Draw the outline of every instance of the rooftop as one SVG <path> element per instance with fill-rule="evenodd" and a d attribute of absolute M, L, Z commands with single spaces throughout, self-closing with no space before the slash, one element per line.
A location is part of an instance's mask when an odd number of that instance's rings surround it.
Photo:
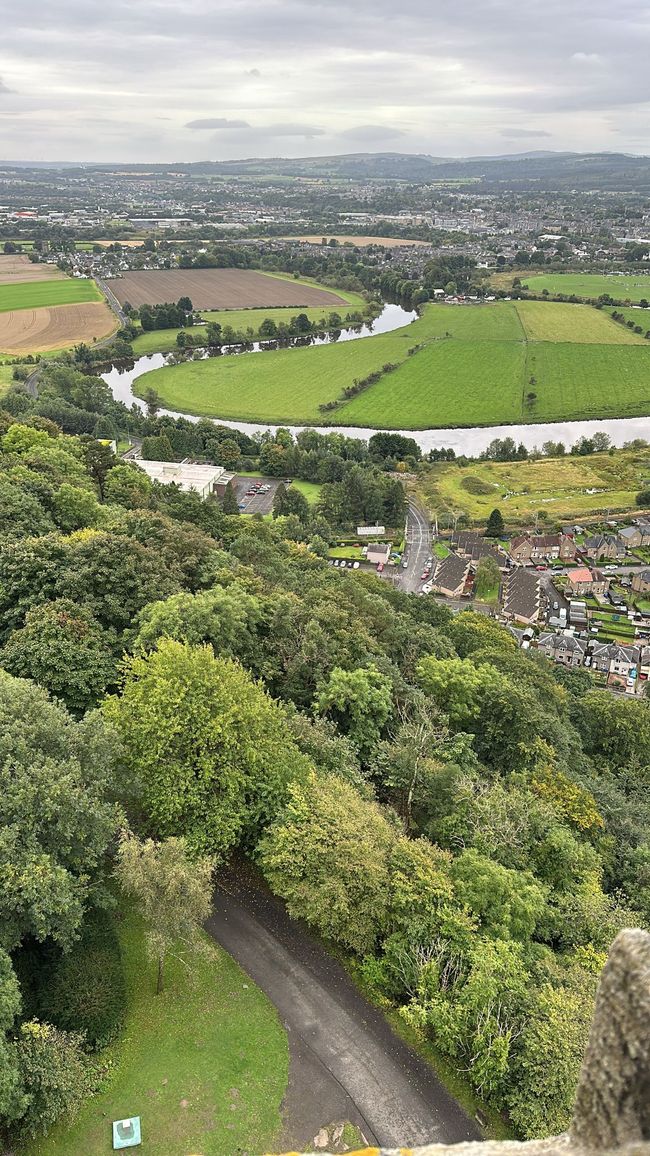
<path fill-rule="evenodd" d="M 228 472 L 221 466 L 183 462 L 178 463 L 172 462 L 147 460 L 140 458 L 134 460 L 134 464 L 141 469 L 154 481 L 164 484 L 175 483 L 182 491 L 189 492 L 195 491 L 202 492 L 207 488 L 213 488 L 216 483 L 225 485 L 234 478 L 234 474 Z"/>

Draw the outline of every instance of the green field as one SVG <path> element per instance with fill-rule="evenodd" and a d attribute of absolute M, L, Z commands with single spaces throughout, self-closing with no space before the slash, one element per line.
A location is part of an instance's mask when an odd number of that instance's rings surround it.
<path fill-rule="evenodd" d="M 650 448 L 637 450 L 619 450 L 613 455 L 603 453 L 580 457 L 542 458 L 532 461 L 502 463 L 475 461 L 464 467 L 451 463 L 431 464 L 417 480 L 418 493 L 432 514 L 440 514 L 450 510 L 467 515 L 473 523 L 484 525 L 492 509 L 499 507 L 508 526 L 528 525 L 537 514 L 546 515 L 551 522 L 569 520 L 635 509 L 635 496 L 650 473 Z"/>
<path fill-rule="evenodd" d="M 156 997 L 153 965 L 147 957 L 143 932 L 138 922 L 128 917 L 119 928 L 128 987 L 129 1013 L 122 1039 L 104 1055 L 113 1065 L 105 1087 L 85 1105 L 70 1126 L 57 1125 L 48 1136 L 21 1147 L 22 1156 L 109 1156 L 112 1150 L 111 1121 L 139 1114 L 142 1122 L 143 1148 L 159 1156 L 181 1156 L 200 1152 L 204 1156 L 231 1156 L 237 1152 L 258 1153 L 277 1143 L 281 1127 L 280 1106 L 287 1082 L 288 1052 L 285 1033 L 269 1001 L 225 952 L 210 943 L 205 954 L 192 956 L 190 969 L 170 959 L 166 989 Z"/>
<path fill-rule="evenodd" d="M 228 325 L 237 331 L 245 332 L 249 327 L 253 330 L 256 338 L 261 322 L 267 318 L 272 319 L 276 324 L 287 323 L 298 314 L 305 313 L 311 322 L 318 322 L 327 318 L 329 312 L 337 311 L 343 319 L 349 310 L 362 311 L 366 306 L 366 301 L 358 295 L 336 290 L 337 294 L 345 297 L 347 304 L 336 310 L 325 310 L 321 307 L 309 307 L 305 308 L 289 307 L 210 311 L 202 311 L 201 316 L 207 321 L 213 321 L 224 327 Z M 176 339 L 179 332 L 185 332 L 199 343 L 202 335 L 205 331 L 202 326 L 195 326 L 186 330 L 174 329 L 155 330 L 139 334 L 132 343 L 133 349 L 138 356 L 159 352 L 166 352 L 176 347 Z"/>
<path fill-rule="evenodd" d="M 168 407 L 184 412 L 232 419 L 413 429 L 554 421 L 650 413 L 650 342 L 614 322 L 607 311 L 579 305 L 538 302 L 497 302 L 473 306 L 427 305 L 419 319 L 400 330 L 338 345 L 281 350 L 165 367 L 137 380 L 139 394 L 152 385 Z M 380 370 L 388 361 L 398 367 L 351 400 L 324 414 L 318 405 L 336 400 L 353 381 Z M 416 345 L 421 347 L 410 357 L 407 351 Z"/>
<path fill-rule="evenodd" d="M 70 279 L 40 281 L 0 285 L 0 312 L 12 311 L 104 300 L 94 281 L 87 279 Z"/>
<path fill-rule="evenodd" d="M 7 392 L 11 384 L 13 384 L 13 365 L 0 365 L 0 398 L 2 398 Z"/>
<path fill-rule="evenodd" d="M 571 295 L 588 299 L 596 298 L 607 293 L 614 299 L 638 301 L 644 298 L 650 301 L 650 273 L 641 273 L 628 275 L 567 273 L 536 274 L 522 272 L 519 276 L 523 285 L 527 285 L 531 291 L 540 294 L 546 289 L 549 293 Z"/>
<path fill-rule="evenodd" d="M 515 305 L 524 328 L 528 342 L 539 342 L 614 345 L 644 345 L 644 338 L 613 320 L 608 309 L 599 310 L 587 305 L 521 301 Z"/>

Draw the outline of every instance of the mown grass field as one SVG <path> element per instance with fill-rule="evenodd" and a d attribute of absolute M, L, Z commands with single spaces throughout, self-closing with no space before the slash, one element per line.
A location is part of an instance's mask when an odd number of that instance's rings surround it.
<path fill-rule="evenodd" d="M 551 521 L 584 517 L 601 513 L 635 509 L 635 495 L 650 475 L 650 449 L 620 450 L 613 455 L 605 453 L 579 457 L 567 456 L 559 458 L 507 463 L 473 462 L 465 468 L 452 463 L 433 463 L 418 479 L 418 492 L 432 514 L 453 511 L 466 514 L 475 524 L 485 524 L 492 509 L 499 506 L 507 525 L 528 524 L 536 514 L 545 513 Z"/>
<path fill-rule="evenodd" d="M 140 1114 L 144 1149 L 159 1156 L 183 1156 L 197 1152 L 205 1156 L 231 1156 L 237 1152 L 260 1153 L 276 1146 L 281 1128 L 280 1106 L 287 1082 L 288 1054 L 286 1035 L 269 1001 L 225 952 L 210 943 L 205 954 L 191 958 L 191 971 L 170 959 L 165 991 L 156 997 L 154 969 L 146 954 L 142 926 L 130 916 L 121 926 L 120 935 L 128 987 L 128 1015 L 122 1039 L 109 1050 L 113 1068 L 103 1089 L 86 1103 L 70 1126 L 58 1125 L 47 1136 L 20 1148 L 24 1156 L 109 1156 L 112 1150 L 111 1121 Z"/>
<path fill-rule="evenodd" d="M 103 301 L 102 295 L 93 280 L 87 279 L 76 279 L 68 278 L 64 280 L 52 280 L 0 285 L 0 312 L 14 311 L 88 302 Z"/>
<path fill-rule="evenodd" d="M 572 295 L 589 299 L 608 294 L 614 299 L 638 301 L 644 298 L 650 300 L 650 274 L 642 273 L 627 275 L 607 275 L 575 273 L 558 273 L 540 274 L 523 271 L 518 274 L 523 285 L 528 285 L 531 291 L 541 294 L 546 289 L 549 293 Z"/>
<path fill-rule="evenodd" d="M 0 365 L 0 398 L 4 397 L 13 381 L 13 365 Z"/>
<path fill-rule="evenodd" d="M 167 406 L 183 412 L 234 419 L 411 429 L 539 422 L 650 414 L 650 342 L 614 322 L 606 311 L 577 305 L 536 302 L 498 302 L 474 306 L 427 305 L 418 320 L 395 332 L 332 346 L 292 349 L 184 364 L 155 371 L 137 380 L 138 393 L 153 385 Z M 388 361 L 398 367 L 336 410 L 323 414 L 318 405 L 340 399 L 343 389 L 383 367 Z"/>
<path fill-rule="evenodd" d="M 524 328 L 527 340 L 531 342 L 539 342 L 614 345 L 644 345 L 644 338 L 613 320 L 608 309 L 599 310 L 587 305 L 582 305 L 528 301 L 516 302 L 516 309 Z"/>

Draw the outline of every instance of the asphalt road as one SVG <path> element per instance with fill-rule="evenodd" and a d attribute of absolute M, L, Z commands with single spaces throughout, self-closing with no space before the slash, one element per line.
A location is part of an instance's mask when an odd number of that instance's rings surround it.
<path fill-rule="evenodd" d="M 285 1130 L 281 1144 L 301 1151 L 309 1149 L 320 1128 L 336 1120 L 347 1119 L 359 1126 L 368 1143 L 392 1147 L 433 1142 L 450 1143 L 483 1138 L 479 1129 L 438 1081 L 433 1071 L 396 1037 L 382 1015 L 362 998 L 340 965 L 296 922 L 289 919 L 281 903 L 253 885 L 231 878 L 216 892 L 213 914 L 207 924 L 208 931 L 235 959 L 272 1000 L 287 1031 L 290 1051 L 289 1083 L 283 1107 Z"/>
<path fill-rule="evenodd" d="M 406 527 L 406 537 L 407 547 L 406 556 L 408 563 L 407 568 L 401 568 L 399 577 L 395 582 L 402 590 L 413 593 L 420 589 L 422 585 L 421 575 L 424 569 L 426 559 L 432 554 L 432 537 L 429 519 L 416 502 L 410 497 L 408 505 L 408 511 Z"/>

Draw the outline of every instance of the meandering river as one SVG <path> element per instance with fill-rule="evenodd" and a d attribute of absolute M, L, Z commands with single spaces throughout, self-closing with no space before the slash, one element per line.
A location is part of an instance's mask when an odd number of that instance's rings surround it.
<path fill-rule="evenodd" d="M 460 428 L 391 431 L 414 439 L 425 454 L 432 449 L 453 448 L 457 455 L 478 456 L 494 438 L 512 437 L 517 443 L 521 442 L 530 450 L 549 440 L 562 442 L 568 447 L 583 436 L 589 437 L 599 430 L 608 434 L 613 444 L 619 446 L 636 438 L 650 439 L 650 417 L 629 418 Z M 407 325 L 418 315 L 395 304 L 387 304 L 372 324 L 343 329 L 336 339 L 328 335 L 306 339 L 292 339 L 291 346 L 316 345 L 355 340 L 375 334 L 388 332 Z M 130 368 L 115 366 L 100 376 L 110 387 L 114 397 L 129 407 L 134 404 L 145 411 L 147 405 L 133 393 L 132 384 L 147 372 L 165 366 L 168 362 L 168 354 L 159 353 L 138 358 Z M 255 423 L 224 419 L 214 416 L 213 420 L 226 427 L 241 429 L 250 435 L 285 428 L 295 435 L 307 426 L 301 425 Z M 379 430 L 373 428 L 309 425 L 322 435 L 335 431 L 354 438 L 368 439 Z M 230 346 L 222 356 L 245 356 L 275 347 L 273 343 L 256 342 L 243 348 Z M 161 414 L 198 421 L 200 417 L 160 408 Z"/>

